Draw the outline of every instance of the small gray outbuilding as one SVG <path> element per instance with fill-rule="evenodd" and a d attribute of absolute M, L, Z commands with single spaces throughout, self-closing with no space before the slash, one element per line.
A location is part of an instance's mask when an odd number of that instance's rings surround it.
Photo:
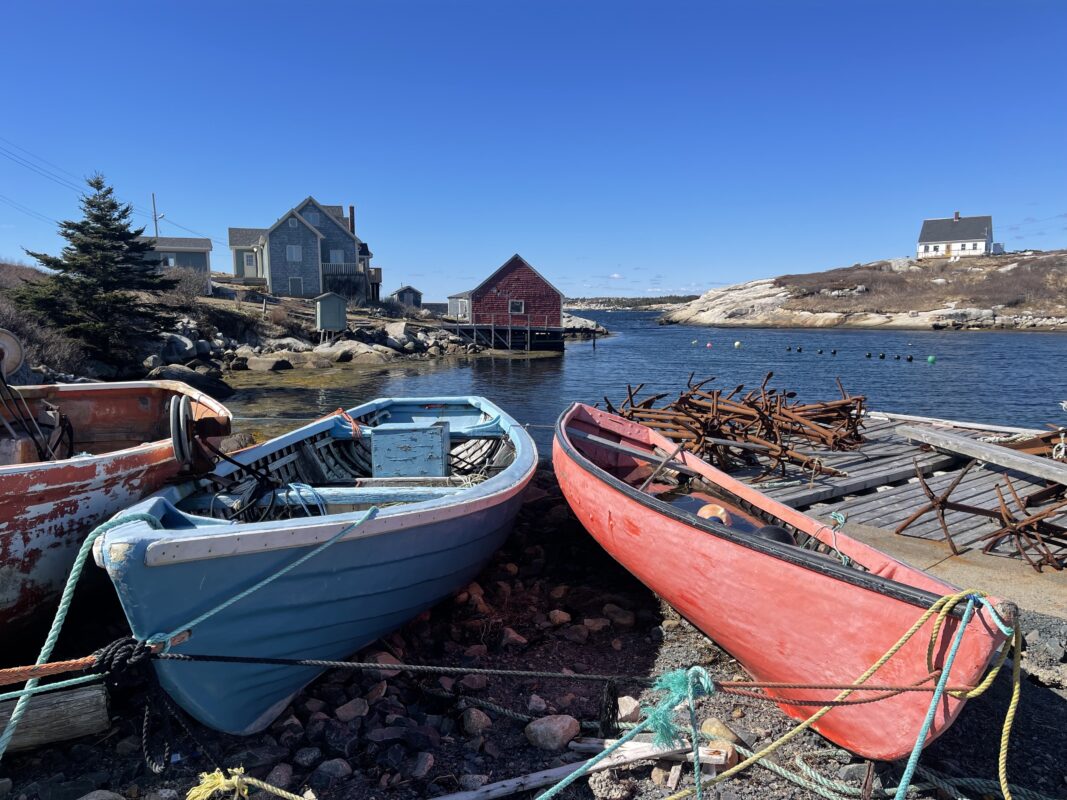
<path fill-rule="evenodd" d="M 328 292 L 318 296 L 314 299 L 315 305 L 316 329 L 320 331 L 337 332 L 347 329 L 347 299 L 340 295 L 332 292 Z"/>

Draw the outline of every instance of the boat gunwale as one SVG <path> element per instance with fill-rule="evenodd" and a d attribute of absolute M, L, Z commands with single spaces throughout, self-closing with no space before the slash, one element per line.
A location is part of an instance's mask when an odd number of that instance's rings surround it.
<path fill-rule="evenodd" d="M 578 450 L 570 440 L 566 427 L 577 410 L 584 407 L 593 408 L 580 403 L 573 403 L 557 418 L 554 439 L 574 464 L 603 482 L 609 487 L 654 512 L 702 532 L 768 556 L 914 606 L 927 609 L 941 599 L 940 595 L 885 577 L 849 568 L 832 559 L 795 546 L 757 537 L 736 534 L 724 525 L 689 514 L 630 485 L 598 466 Z M 957 606 L 950 613 L 956 617 L 962 617 L 963 610 Z M 717 486 L 716 482 L 702 474 L 702 478 Z M 909 569 L 916 568 L 894 559 Z M 732 495 L 724 486 L 719 488 Z M 609 432 L 619 436 L 618 430 Z M 641 428 L 639 423 L 630 423 Z"/>
<path fill-rule="evenodd" d="M 364 515 L 362 510 L 324 516 L 225 525 L 212 518 L 187 515 L 213 524 L 202 528 L 146 530 L 145 522 L 135 521 L 117 527 L 94 543 L 94 557 L 98 565 L 108 567 L 110 545 L 129 545 L 148 534 L 163 534 L 145 546 L 144 566 L 153 567 L 217 558 L 253 554 L 321 544 Z M 385 508 L 377 516 L 341 537 L 338 542 L 367 538 L 458 518 L 510 500 L 525 489 L 538 467 L 537 446 L 527 430 L 498 406 L 479 396 L 447 397 L 379 398 L 349 409 L 347 413 L 365 414 L 397 402 L 465 404 L 498 418 L 504 434 L 515 445 L 516 459 L 501 472 L 489 479 L 454 495 Z M 241 453 L 246 456 L 254 450 L 330 421 L 331 416 L 313 422 Z M 127 511 L 135 512 L 161 499 L 157 492 Z M 294 523 L 305 523 L 298 528 L 294 531 Z"/>
<path fill-rule="evenodd" d="M 201 391 L 181 381 L 162 380 L 158 381 L 133 381 L 109 383 L 65 384 L 44 384 L 13 387 L 26 396 L 27 400 L 43 399 L 54 393 L 72 395 L 79 392 L 95 392 L 154 389 L 168 390 L 177 395 L 188 396 L 193 403 L 201 405 L 211 411 L 209 415 L 232 422 L 232 413 L 225 405 Z M 129 447 L 83 456 L 73 456 L 53 461 L 35 461 L 26 463 L 0 466 L 0 479 L 27 473 L 58 469 L 92 466 L 101 462 L 145 454 L 162 446 L 168 448 L 173 444 L 170 435 Z M 31 392 L 27 390 L 48 390 L 45 392 Z"/>

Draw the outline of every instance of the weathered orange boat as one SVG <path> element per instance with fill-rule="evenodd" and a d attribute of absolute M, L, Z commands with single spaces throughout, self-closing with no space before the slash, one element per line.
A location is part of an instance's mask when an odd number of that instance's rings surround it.
<path fill-rule="evenodd" d="M 939 598 L 960 590 L 782 504 L 700 460 L 649 428 L 587 405 L 574 404 L 557 420 L 552 461 L 563 493 L 579 520 L 611 556 L 740 662 L 757 682 L 848 685 L 855 681 L 890 648 Z M 834 707 L 812 727 L 838 745 L 867 758 L 888 761 L 907 755 L 915 744 L 931 701 L 929 691 L 899 693 L 874 702 Z M 1006 638 L 987 609 L 981 607 L 967 625 L 949 675 L 949 686 L 976 686 Z M 934 622 L 932 618 L 876 674 L 870 683 L 887 686 L 933 683 L 926 659 Z M 939 701 L 927 744 L 951 726 L 966 700 L 947 694 Z M 961 620 L 950 615 L 937 637 L 933 667 L 940 670 Z M 827 699 L 836 691 L 766 689 L 776 699 Z M 1007 625 L 1014 624 L 1015 606 L 988 598 Z M 778 703 L 785 713 L 805 720 L 815 708 Z M 853 700 L 886 693 L 856 691 Z"/>
<path fill-rule="evenodd" d="M 191 437 L 194 432 L 211 440 L 229 434 L 230 413 L 224 406 L 183 383 L 171 381 L 66 384 L 12 387 L 0 380 L 0 630 L 5 632 L 39 612 L 52 609 L 82 540 L 93 527 L 162 486 L 190 464 L 197 454 Z"/>

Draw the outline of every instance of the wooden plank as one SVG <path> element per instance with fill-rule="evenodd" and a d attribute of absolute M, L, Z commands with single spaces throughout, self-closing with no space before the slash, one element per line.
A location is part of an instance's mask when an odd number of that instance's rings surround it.
<path fill-rule="evenodd" d="M 102 683 L 81 686 L 32 696 L 9 747 L 11 751 L 24 750 L 52 743 L 104 732 L 110 728 L 107 690 Z M 0 731 L 6 726 L 16 701 L 0 702 Z"/>
<path fill-rule="evenodd" d="M 926 423 L 937 425 L 996 433 L 1029 434 L 1044 433 L 1044 431 L 1028 428 L 1013 427 L 961 421 L 957 421 L 912 415 L 889 412 L 873 411 L 868 413 L 871 418 L 879 418 L 892 421 Z"/>
<path fill-rule="evenodd" d="M 816 478 L 816 487 L 811 489 L 790 487 L 768 493 L 780 501 L 796 508 L 806 507 L 816 502 L 903 480 L 915 474 L 915 466 L 910 463 L 894 466 L 884 471 L 853 477 L 838 479 L 835 483 L 819 485 L 820 481 Z M 943 456 L 919 464 L 925 474 L 934 471 L 957 460 L 955 456 Z"/>
<path fill-rule="evenodd" d="M 981 442 L 959 435 L 928 428 L 902 427 L 901 434 L 912 440 L 928 444 L 941 451 L 965 456 L 1009 469 L 1015 470 L 1067 486 L 1067 465 L 1050 459 L 1031 455 L 995 445 Z"/>

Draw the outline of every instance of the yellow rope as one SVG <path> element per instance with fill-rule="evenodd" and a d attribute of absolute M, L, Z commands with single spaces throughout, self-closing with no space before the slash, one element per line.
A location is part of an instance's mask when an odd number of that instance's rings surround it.
<path fill-rule="evenodd" d="M 291 793 L 265 782 L 254 778 L 245 776 L 243 768 L 238 767 L 229 770 L 229 775 L 224 775 L 220 769 L 212 773 L 200 773 L 201 782 L 187 793 L 186 800 L 207 800 L 217 793 L 232 793 L 233 798 L 247 798 L 249 793 L 249 787 L 257 788 L 286 800 L 306 800 L 302 796 Z"/>
<path fill-rule="evenodd" d="M 938 614 L 931 636 L 931 642 L 928 648 L 928 658 L 931 658 L 937 635 L 952 608 L 972 595 L 985 597 L 984 592 L 964 591 L 951 595 L 947 595 L 934 602 L 885 654 L 852 683 L 856 688 L 845 689 L 835 698 L 834 702 L 845 699 L 859 688 L 901 649 L 922 627 L 933 615 Z M 1005 645 L 992 674 L 977 687 L 962 694 L 968 698 L 976 697 L 988 688 L 1007 655 L 1013 642 L 1015 651 L 1013 666 L 1013 694 L 1002 733 L 998 766 L 1001 790 L 1007 800 L 1012 800 L 1007 779 L 1007 762 L 1008 742 L 1020 691 L 1020 664 L 1021 646 L 1017 623 L 1012 637 Z M 823 707 L 781 737 L 731 768 L 704 782 L 701 786 L 706 787 L 722 782 L 775 752 L 820 719 L 836 706 Z M 696 788 L 689 788 L 669 796 L 666 800 L 681 800 L 694 794 Z"/>

